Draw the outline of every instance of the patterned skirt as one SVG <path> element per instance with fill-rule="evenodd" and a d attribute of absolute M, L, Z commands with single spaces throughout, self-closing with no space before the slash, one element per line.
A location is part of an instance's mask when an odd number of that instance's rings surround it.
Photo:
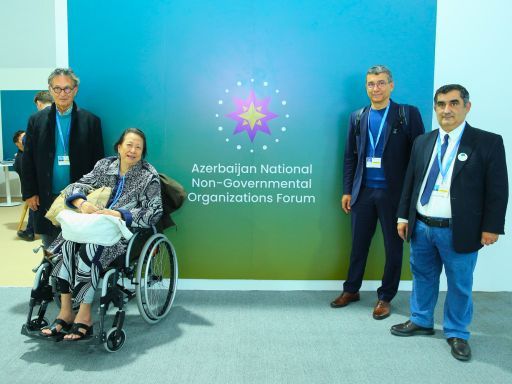
<path fill-rule="evenodd" d="M 106 268 L 120 257 L 124 258 L 126 250 L 126 244 L 123 240 L 109 247 L 93 244 L 80 244 L 70 241 L 63 241 L 53 250 L 56 255 L 60 254 L 62 256 L 52 271 L 52 276 L 58 279 L 59 289 L 62 293 L 72 293 L 73 299 L 75 303 L 85 303 L 89 304 L 93 302 L 95 291 L 98 286 L 101 275 Z"/>

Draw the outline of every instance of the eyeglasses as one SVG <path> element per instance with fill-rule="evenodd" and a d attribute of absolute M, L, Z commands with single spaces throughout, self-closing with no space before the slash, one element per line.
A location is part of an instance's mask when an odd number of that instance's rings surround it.
<path fill-rule="evenodd" d="M 388 84 L 390 84 L 389 83 L 383 80 L 380 80 L 375 83 L 373 82 L 368 82 L 367 84 L 367 88 L 372 89 L 377 88 L 381 88 Z"/>
<path fill-rule="evenodd" d="M 63 90 L 65 94 L 70 94 L 76 87 L 77 86 L 71 87 L 66 87 L 62 88 L 57 86 L 58 87 L 51 87 L 51 88 L 56 94 L 60 94 Z"/>

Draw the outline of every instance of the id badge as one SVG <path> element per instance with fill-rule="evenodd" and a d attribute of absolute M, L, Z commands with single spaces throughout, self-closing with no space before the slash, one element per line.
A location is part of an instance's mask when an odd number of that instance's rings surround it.
<path fill-rule="evenodd" d="M 66 156 L 58 156 L 58 165 L 61 166 L 70 166 L 70 163 L 69 156 L 65 155 Z"/>
<path fill-rule="evenodd" d="M 371 157 L 367 157 L 366 160 L 366 167 L 369 168 L 381 168 L 381 158 Z"/>
<path fill-rule="evenodd" d="M 448 198 L 449 196 L 449 190 L 446 185 L 442 185 L 436 184 L 432 192 L 432 195 L 435 196 L 443 198 Z"/>

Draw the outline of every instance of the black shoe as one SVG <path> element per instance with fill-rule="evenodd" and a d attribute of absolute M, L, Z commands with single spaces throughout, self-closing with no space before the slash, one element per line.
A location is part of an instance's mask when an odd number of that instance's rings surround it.
<path fill-rule="evenodd" d="M 49 330 L 50 332 L 51 333 L 46 333 L 40 332 L 41 336 L 46 337 L 51 337 L 58 336 L 62 334 L 64 334 L 71 330 L 73 324 L 72 323 L 68 323 L 61 319 L 57 318 L 56 318 L 52 324 L 41 328 L 41 332 L 43 330 Z M 60 326 L 60 330 L 57 330 L 57 326 Z"/>
<path fill-rule="evenodd" d="M 428 335 L 433 335 L 436 331 L 432 328 L 427 328 L 416 325 L 412 321 L 408 320 L 407 322 L 400 324 L 393 325 L 390 330 L 393 335 L 400 336 Z"/>
<path fill-rule="evenodd" d="M 451 346 L 451 352 L 452 356 L 458 360 L 465 361 L 469 361 L 471 358 L 471 351 L 468 341 L 460 338 L 452 337 L 447 339 L 448 344 Z"/>
<path fill-rule="evenodd" d="M 21 231 L 21 230 L 17 232 L 17 236 L 27 241 L 33 241 L 34 239 L 34 233 L 30 233 L 26 231 Z"/>
<path fill-rule="evenodd" d="M 65 341 L 75 342 L 80 341 L 84 341 L 89 339 L 93 337 L 93 324 L 89 325 L 81 323 L 73 323 L 73 324 L 68 334 L 71 335 L 79 336 L 80 337 L 70 339 L 66 338 L 62 339 Z M 85 330 L 83 331 L 79 330 L 81 329 Z"/>

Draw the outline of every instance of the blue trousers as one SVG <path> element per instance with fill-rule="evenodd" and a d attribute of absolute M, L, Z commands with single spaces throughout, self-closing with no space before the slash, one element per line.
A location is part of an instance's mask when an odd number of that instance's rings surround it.
<path fill-rule="evenodd" d="M 403 252 L 403 243 L 396 230 L 396 211 L 398 202 L 396 196 L 391 196 L 386 189 L 362 188 L 357 201 L 351 209 L 352 231 L 352 248 L 350 258 L 350 265 L 347 279 L 344 283 L 343 290 L 352 293 L 358 292 L 362 284 L 364 274 L 371 241 L 376 229 L 378 219 L 380 222 L 383 234 L 386 260 L 382 280 L 382 284 L 377 291 L 378 298 L 389 302 L 393 299 L 397 292 L 400 280 Z"/>
<path fill-rule="evenodd" d="M 414 324 L 424 327 L 434 327 L 434 310 L 438 299 L 440 274 L 444 265 L 448 286 L 444 309 L 443 329 L 446 338 L 455 337 L 467 340 L 471 336 L 467 329 L 472 319 L 473 309 L 472 294 L 473 274 L 476 264 L 478 252 L 466 253 L 459 253 L 454 250 L 453 245 L 451 228 L 438 228 L 430 227 L 418 220 L 415 224 L 411 239 L 411 251 L 410 262 L 413 275 L 413 288 L 410 301 L 411 313 L 410 319 Z"/>

